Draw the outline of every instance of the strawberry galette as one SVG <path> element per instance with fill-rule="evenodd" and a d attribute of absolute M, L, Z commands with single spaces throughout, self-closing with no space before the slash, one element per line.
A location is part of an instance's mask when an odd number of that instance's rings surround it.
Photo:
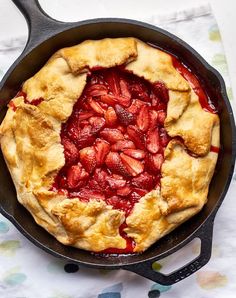
<path fill-rule="evenodd" d="M 135 38 L 118 38 L 114 39 L 90 40 L 75 46 L 62 49 L 55 53 L 41 70 L 23 84 L 22 89 L 10 102 L 8 110 L 0 128 L 1 147 L 8 167 L 15 185 L 19 202 L 24 205 L 33 216 L 36 222 L 64 244 L 91 251 L 106 253 L 125 253 L 142 252 L 159 239 L 201 210 L 207 199 L 209 184 L 213 175 L 219 151 L 219 119 L 214 106 L 197 77 L 176 58 Z"/>

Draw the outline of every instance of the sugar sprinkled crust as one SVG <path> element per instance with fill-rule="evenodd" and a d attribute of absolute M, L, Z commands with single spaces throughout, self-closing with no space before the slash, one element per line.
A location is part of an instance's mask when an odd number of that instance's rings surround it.
<path fill-rule="evenodd" d="M 115 210 L 104 202 L 91 200 L 85 203 L 77 199 L 69 199 L 65 196 L 49 190 L 57 173 L 66 164 L 60 137 L 61 124 L 66 122 L 72 112 L 73 106 L 82 93 L 86 84 L 86 80 L 89 69 L 96 67 L 111 67 L 125 64 L 127 70 L 153 83 L 157 81 L 163 81 L 169 90 L 169 97 L 165 127 L 170 137 L 181 136 L 185 145 L 173 139 L 168 145 L 164 152 L 165 158 L 162 168 L 161 188 L 153 191 L 144 196 L 134 207 L 133 211 L 126 219 L 127 226 L 125 230 L 128 236 L 133 237 L 136 243 L 135 252 L 145 251 L 149 246 L 199 211 L 207 201 L 208 188 L 212 177 L 217 159 L 217 154 L 210 151 L 210 145 L 219 146 L 219 119 L 217 115 L 206 112 L 201 108 L 198 98 L 187 82 L 176 70 L 173 66 L 169 55 L 134 38 L 119 38 L 115 39 L 90 40 L 73 47 L 62 49 L 55 53 L 40 71 L 24 83 L 23 90 L 27 95 L 29 101 L 41 97 L 45 100 L 36 106 L 25 103 L 22 96 L 12 99 L 17 111 L 9 108 L 0 128 L 0 139 L 2 151 L 16 188 L 19 202 L 25 206 L 33 216 L 35 221 L 64 244 L 92 251 L 99 251 L 112 247 L 121 249 L 126 247 L 126 240 L 120 236 L 119 229 L 120 225 L 125 222 L 124 212 Z M 190 150 L 195 156 L 188 155 L 186 149 Z"/>

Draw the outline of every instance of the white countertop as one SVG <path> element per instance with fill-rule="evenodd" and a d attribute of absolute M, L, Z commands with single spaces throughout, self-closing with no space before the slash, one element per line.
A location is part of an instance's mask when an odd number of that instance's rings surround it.
<path fill-rule="evenodd" d="M 236 49 L 235 31 L 236 25 L 236 19 L 235 15 L 236 7 L 236 0 L 211 0 L 207 1 L 201 0 L 197 1 L 191 0 L 144 0 L 139 1 L 135 0 L 121 0 L 117 1 L 111 0 L 89 0 L 85 1 L 79 0 L 39 0 L 42 7 L 49 15 L 56 19 L 63 21 L 76 21 L 98 17 L 120 17 L 136 19 L 142 19 L 150 15 L 169 12 L 198 5 L 202 3 L 210 2 L 214 13 L 221 31 L 222 36 L 229 68 L 230 75 L 234 94 L 236 94 L 236 61 L 235 57 Z M 27 26 L 23 17 L 19 11 L 10 0 L 0 0 L 0 39 L 4 39 L 15 36 L 23 35 L 27 35 Z"/>

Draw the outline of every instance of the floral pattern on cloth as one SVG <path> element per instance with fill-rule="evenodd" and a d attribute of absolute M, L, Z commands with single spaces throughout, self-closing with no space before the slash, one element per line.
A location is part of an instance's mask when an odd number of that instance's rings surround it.
<path fill-rule="evenodd" d="M 119 298 L 142 297 L 155 298 L 159 297 L 168 298 L 188 298 L 191 292 L 191 298 L 210 298 L 235 297 L 236 276 L 233 269 L 233 265 L 236 261 L 236 242 L 234 233 L 236 224 L 236 206 L 234 199 L 236 192 L 236 173 L 234 177 L 224 202 L 217 214 L 214 227 L 213 248 L 211 260 L 206 266 L 186 279 L 172 286 L 164 286 L 153 282 L 130 272 L 119 270 L 114 271 L 89 269 L 56 258 L 39 249 L 30 242 L 6 219 L 0 214 L 0 298 Z M 167 15 L 154 15 L 143 20 L 163 28 L 175 34 L 187 42 L 194 48 L 212 65 L 222 74 L 225 80 L 229 97 L 233 106 L 235 105 L 232 94 L 226 59 L 218 26 L 209 6 L 203 6 Z M 194 240 L 177 252 L 153 264 L 153 270 L 169 273 L 183 265 L 198 255 L 200 251 L 200 241 Z M 27 37 L 23 36 L 10 40 L 0 41 L 0 77 L 2 77 L 8 68 L 20 54 L 25 44 Z"/>

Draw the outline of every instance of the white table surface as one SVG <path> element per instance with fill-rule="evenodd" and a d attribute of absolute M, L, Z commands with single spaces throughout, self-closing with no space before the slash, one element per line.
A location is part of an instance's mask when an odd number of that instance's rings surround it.
<path fill-rule="evenodd" d="M 39 0 L 42 7 L 49 15 L 56 19 L 63 21 L 77 21 L 97 17 L 122 17 L 136 19 L 141 19 L 146 17 L 149 15 L 169 12 L 198 5 L 201 3 L 209 2 L 211 5 L 221 31 L 222 36 L 229 68 L 233 91 L 234 95 L 236 95 L 236 37 L 236 0 L 211 0 L 207 1 L 201 0 L 197 1 L 193 0 L 135 0 L 121 0 L 117 1 L 113 0 L 89 0 L 85 1 L 79 0 Z M 0 0 L 0 39 L 27 34 L 27 27 L 26 22 L 20 12 L 10 0 Z"/>

